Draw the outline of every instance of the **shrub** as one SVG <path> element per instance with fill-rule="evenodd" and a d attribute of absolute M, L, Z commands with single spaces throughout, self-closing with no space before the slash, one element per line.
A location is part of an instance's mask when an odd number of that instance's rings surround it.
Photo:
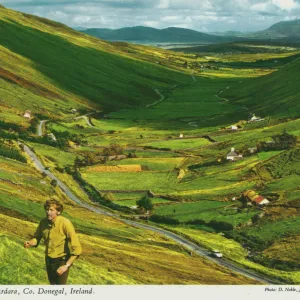
<path fill-rule="evenodd" d="M 179 220 L 177 219 L 165 216 L 157 215 L 156 216 L 155 214 L 150 216 L 149 220 L 156 223 L 160 223 L 172 225 L 176 225 L 180 224 Z"/>
<path fill-rule="evenodd" d="M 12 159 L 17 160 L 21 162 L 26 163 L 27 161 L 25 157 L 20 153 L 20 151 L 12 147 L 0 143 L 0 156 L 6 157 Z"/>
<path fill-rule="evenodd" d="M 57 183 L 58 185 L 57 180 L 53 179 L 53 181 L 52 179 L 50 183 L 53 187 L 57 187 Z"/>
<path fill-rule="evenodd" d="M 222 221 L 211 220 L 208 224 L 209 226 L 213 228 L 217 231 L 230 231 L 234 229 L 232 228 L 234 228 L 232 224 Z"/>
<path fill-rule="evenodd" d="M 109 147 L 104 148 L 103 153 L 103 155 L 108 156 L 119 155 L 123 154 L 124 150 L 124 149 L 121 145 L 113 143 L 108 146 Z"/>
<path fill-rule="evenodd" d="M 195 219 L 193 220 L 192 220 L 185 222 L 185 224 L 198 225 L 207 225 L 207 223 L 203 220 L 199 219 Z"/>
<path fill-rule="evenodd" d="M 116 200 L 115 199 L 114 195 L 110 192 L 106 193 L 103 195 L 103 198 L 104 200 L 112 202 Z"/>
<path fill-rule="evenodd" d="M 144 196 L 140 199 L 136 201 L 136 205 L 140 208 L 142 208 L 146 210 L 147 211 L 152 210 L 153 208 L 152 200 L 146 195 Z"/>

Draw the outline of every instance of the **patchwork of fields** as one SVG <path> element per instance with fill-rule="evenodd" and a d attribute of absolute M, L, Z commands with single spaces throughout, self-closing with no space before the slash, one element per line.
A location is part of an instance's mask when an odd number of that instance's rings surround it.
<path fill-rule="evenodd" d="M 44 217 L 43 202 L 49 198 L 60 199 L 66 207 L 64 215 L 71 219 L 78 232 L 84 251 L 71 273 L 70 284 L 249 284 L 257 282 L 206 260 L 158 233 L 128 225 L 118 219 L 94 213 L 77 205 L 43 172 L 38 172 L 30 158 L 16 141 L 21 141 L 33 149 L 45 168 L 56 176 L 82 201 L 119 213 L 124 217 L 167 228 L 210 250 L 217 249 L 223 253 L 224 258 L 286 283 L 300 284 L 299 243 L 300 222 L 299 149 L 300 134 L 299 103 L 299 49 L 279 49 L 271 45 L 261 45 L 256 50 L 249 44 L 224 46 L 230 53 L 220 53 L 220 46 L 207 46 L 207 50 L 214 48 L 215 53 L 183 53 L 124 43 L 108 43 L 79 33 L 61 24 L 5 9 L 0 6 L 1 45 L 0 50 L 3 61 L 0 70 L 0 150 L 0 259 L 1 267 L 0 284 L 47 284 L 46 275 L 40 264 L 43 260 L 43 248 L 24 250 L 21 243 L 33 233 L 40 219 Z M 243 192 L 253 190 L 270 201 L 266 207 L 260 207 L 248 199 Z M 231 149 L 244 156 L 239 160 L 231 162 L 226 157 Z M 36 128 L 41 120 L 47 120 L 41 137 L 37 136 Z M 254 114 L 264 119 L 260 122 L 247 122 Z M 23 118 L 25 111 L 31 109 L 31 119 Z M 232 47 L 244 50 L 240 53 L 231 52 Z M 248 151 L 257 147 L 253 154 Z"/>

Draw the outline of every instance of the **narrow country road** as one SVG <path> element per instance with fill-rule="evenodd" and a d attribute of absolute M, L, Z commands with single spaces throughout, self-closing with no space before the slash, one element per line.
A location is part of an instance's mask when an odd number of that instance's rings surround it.
<path fill-rule="evenodd" d="M 42 120 L 40 121 L 39 122 L 39 123 L 37 127 L 37 135 L 39 136 L 43 136 L 43 124 L 49 120 Z"/>
<path fill-rule="evenodd" d="M 92 111 L 94 112 L 87 113 L 87 114 L 76 117 L 73 119 L 76 120 L 82 118 L 84 119 L 89 127 L 96 127 L 92 124 L 91 123 L 88 117 L 88 116 L 94 114 L 101 112 L 102 111 Z"/>
<path fill-rule="evenodd" d="M 194 72 L 194 70 L 191 75 L 193 80 L 192 84 L 193 83 L 196 83 L 196 79 L 194 75 L 193 76 Z"/>
<path fill-rule="evenodd" d="M 165 96 L 161 94 L 159 90 L 158 89 L 154 89 L 154 90 L 160 97 L 161 98 L 157 101 L 153 103 L 149 104 L 145 106 L 147 108 L 153 106 L 162 101 L 165 99 Z"/>
<path fill-rule="evenodd" d="M 158 89 L 154 89 L 154 90 L 160 97 L 161 98 L 153 103 L 149 104 L 145 106 L 146 108 L 156 105 L 158 103 L 162 102 L 165 98 L 166 97 L 162 94 L 161 93 Z M 196 79 L 194 75 L 193 76 L 194 70 L 191 75 L 193 80 L 192 84 L 196 82 Z M 169 89 L 173 89 L 179 85 L 174 85 Z"/>
<path fill-rule="evenodd" d="M 84 119 L 86 123 L 89 127 L 94 127 L 90 122 L 88 117 L 86 116 L 88 115 L 82 115 L 84 116 L 80 116 L 73 119 L 75 120 L 80 119 Z"/>
<path fill-rule="evenodd" d="M 54 175 L 48 170 L 45 170 L 45 168 L 41 162 L 35 154 L 27 145 L 23 144 L 24 146 L 24 151 L 28 154 L 38 170 L 45 173 L 48 177 L 57 181 L 57 184 L 64 193 L 72 200 L 81 206 L 94 212 L 98 214 L 106 215 L 117 219 L 129 225 L 145 229 L 156 232 L 165 236 L 182 245 L 191 251 L 215 263 L 226 267 L 229 269 L 247 277 L 258 281 L 265 284 L 276 284 L 280 283 L 270 279 L 263 275 L 257 274 L 253 271 L 247 270 L 231 262 L 227 261 L 223 259 L 219 259 L 211 257 L 209 251 L 192 242 L 187 239 L 180 236 L 167 230 L 159 228 L 153 226 L 130 220 L 122 218 L 116 214 L 106 211 L 105 210 L 86 203 L 81 200 L 69 190 L 69 188 Z"/>

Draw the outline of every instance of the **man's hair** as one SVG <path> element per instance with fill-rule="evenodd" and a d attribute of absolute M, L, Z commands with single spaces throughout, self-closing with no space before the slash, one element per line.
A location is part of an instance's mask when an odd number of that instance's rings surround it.
<path fill-rule="evenodd" d="M 47 200 L 44 205 L 45 210 L 47 210 L 51 206 L 55 205 L 57 211 L 61 213 L 63 210 L 63 205 L 60 201 L 53 199 L 49 199 L 51 200 Z"/>

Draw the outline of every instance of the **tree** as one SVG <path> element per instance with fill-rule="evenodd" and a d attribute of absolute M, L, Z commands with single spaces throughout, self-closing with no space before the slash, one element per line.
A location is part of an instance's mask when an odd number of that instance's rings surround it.
<path fill-rule="evenodd" d="M 153 205 L 151 200 L 147 195 L 145 196 L 144 196 L 140 199 L 136 201 L 136 204 L 138 207 L 143 209 L 146 210 L 146 214 L 147 214 L 153 209 Z"/>
<path fill-rule="evenodd" d="M 121 145 L 113 143 L 114 144 L 111 144 L 103 150 L 103 155 L 108 156 L 119 155 L 123 154 L 124 150 L 124 149 Z"/>
<path fill-rule="evenodd" d="M 57 184 L 57 180 L 53 179 L 54 180 L 51 180 L 50 184 L 54 187 L 56 187 L 58 183 Z"/>

